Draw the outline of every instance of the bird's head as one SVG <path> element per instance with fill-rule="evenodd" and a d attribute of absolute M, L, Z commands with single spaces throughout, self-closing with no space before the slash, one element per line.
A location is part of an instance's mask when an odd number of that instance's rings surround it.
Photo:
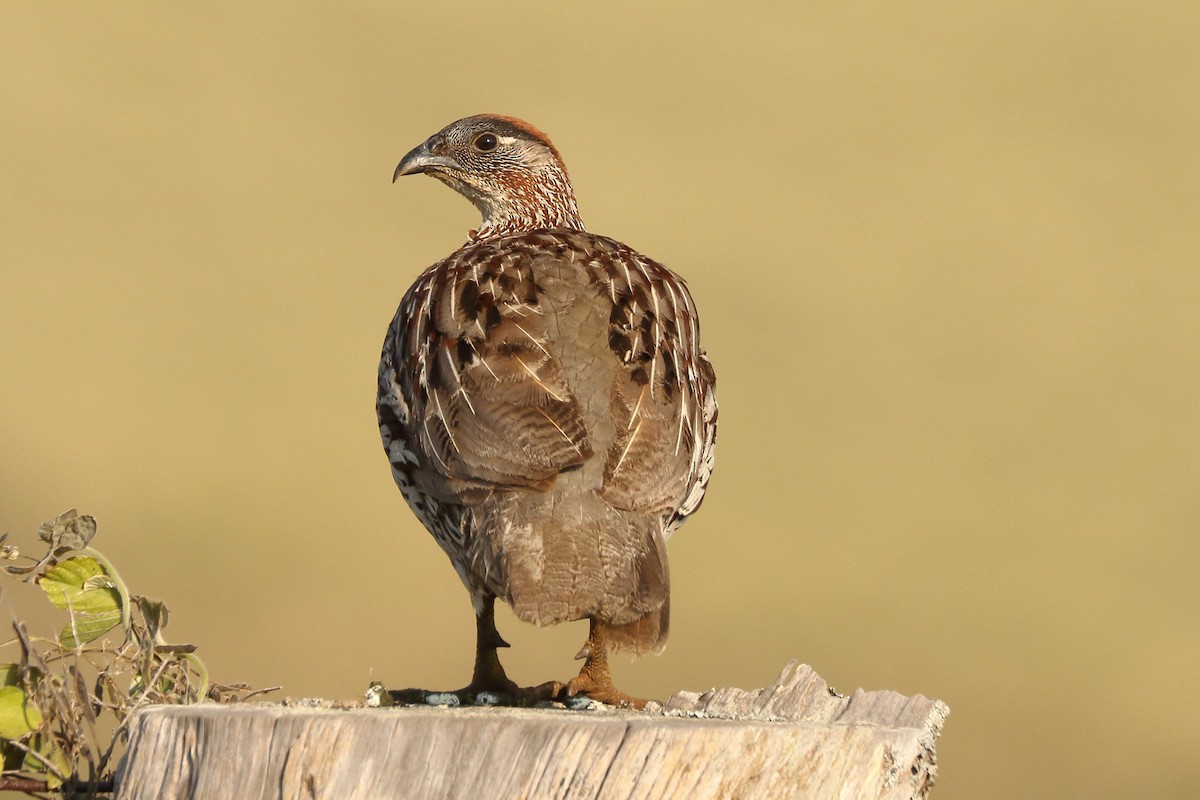
<path fill-rule="evenodd" d="M 557 150 L 545 134 L 523 120 L 499 115 L 479 115 L 461 119 L 449 125 L 406 154 L 397 167 L 393 179 L 422 172 L 440 180 L 470 200 L 481 212 L 483 220 L 480 230 L 471 232 L 472 238 L 478 239 L 546 228 L 584 229 L 566 169 Z"/>

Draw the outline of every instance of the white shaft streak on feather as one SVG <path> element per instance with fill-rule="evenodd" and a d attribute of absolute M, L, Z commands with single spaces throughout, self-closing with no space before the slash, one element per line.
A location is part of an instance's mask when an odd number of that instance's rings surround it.
<path fill-rule="evenodd" d="M 664 281 L 663 285 L 667 291 L 668 295 L 668 301 L 671 311 L 672 317 L 677 319 L 679 315 L 678 312 L 678 302 L 673 288 L 670 281 Z"/>
<path fill-rule="evenodd" d="M 612 472 L 612 478 L 615 478 L 639 433 L 643 422 L 639 422 L 636 428 L 634 428 L 620 457 Z"/>
<path fill-rule="evenodd" d="M 652 352 L 649 384 L 652 388 L 655 385 L 659 346 L 661 338 L 661 331 L 659 319 L 659 298 L 654 284 L 651 282 L 650 287 L 654 310 L 654 318 Z"/>
<path fill-rule="evenodd" d="M 410 354 L 420 355 L 421 343 L 423 340 L 423 318 L 418 314 L 414 313 L 410 313 L 406 327 L 411 329 L 406 335 L 407 343 L 406 352 Z M 411 311 L 415 312 L 415 308 Z"/>
<path fill-rule="evenodd" d="M 486 361 L 475 345 L 474 341 L 468 339 L 468 342 L 472 349 L 476 357 L 485 368 L 497 382 L 499 382 L 499 378 Z"/>
<path fill-rule="evenodd" d="M 420 318 L 424 319 L 429 317 L 433 296 L 431 281 L 427 281 L 421 290 L 422 298 L 422 302 Z"/>
<path fill-rule="evenodd" d="M 624 260 L 621 260 L 620 263 L 625 275 L 627 282 L 628 287 L 630 292 L 632 293 L 633 289 L 631 276 L 628 265 Z"/>
<path fill-rule="evenodd" d="M 428 416 L 423 414 L 422 421 L 422 425 L 428 444 L 428 449 L 435 459 L 441 466 L 444 472 L 450 471 L 447 464 L 439 455 L 438 450 L 428 426 Z"/>
<path fill-rule="evenodd" d="M 551 416 L 544 410 L 537 406 L 533 407 L 546 418 L 571 446 L 574 450 L 582 456 L 583 452 L 579 446 Z"/>
<path fill-rule="evenodd" d="M 519 363 L 540 387 L 556 400 L 560 402 L 565 400 L 553 391 L 547 386 L 543 382 L 536 373 L 525 361 L 514 355 L 515 360 Z"/>
<path fill-rule="evenodd" d="M 679 367 L 678 352 L 678 347 L 669 347 L 667 351 L 669 354 L 673 363 L 674 371 L 677 381 L 682 375 Z M 684 409 L 687 404 L 686 396 L 686 392 L 682 392 Z"/>
<path fill-rule="evenodd" d="M 523 334 L 548 357 L 552 357 L 547 349 L 543 346 L 542 342 L 537 339 L 522 326 L 514 321 L 513 323 Z"/>
<path fill-rule="evenodd" d="M 639 411 L 647 390 L 647 386 L 642 386 L 639 395 L 638 399 L 633 409 L 627 424 L 627 429 L 632 428 Z"/>
<path fill-rule="evenodd" d="M 681 449 L 685 421 L 688 421 L 688 428 L 691 429 L 690 418 L 690 413 L 689 392 L 686 385 L 681 388 L 679 395 L 680 399 L 679 421 L 679 425 L 675 450 L 675 455 L 678 456 Z M 681 376 L 678 359 L 678 347 L 671 347 L 669 349 L 675 368 L 675 373 L 677 377 Z"/>
<path fill-rule="evenodd" d="M 679 424 L 677 434 L 677 439 L 675 447 L 675 455 L 678 456 L 681 449 L 683 434 L 685 420 L 687 417 L 687 404 L 685 400 L 680 410 L 679 417 Z"/>
<path fill-rule="evenodd" d="M 655 317 L 653 330 L 654 344 L 655 352 L 659 351 L 662 339 L 662 332 L 660 308 L 659 297 L 657 290 L 654 284 L 650 283 L 651 292 L 653 303 Z"/>
<path fill-rule="evenodd" d="M 682 376 L 679 366 L 679 358 L 678 353 L 681 348 L 689 348 L 688 338 L 683 327 L 679 325 L 678 329 L 679 337 L 675 345 L 667 348 L 672 360 L 676 376 Z M 678 323 L 679 319 L 678 300 L 670 281 L 665 281 L 663 284 L 668 294 L 667 300 L 671 317 Z"/>
<path fill-rule="evenodd" d="M 434 399 L 438 416 L 441 421 L 443 426 L 446 430 L 450 443 L 456 452 L 459 450 L 442 407 L 440 399 L 440 393 L 436 391 L 429 392 Z"/>
<path fill-rule="evenodd" d="M 461 395 L 463 399 L 466 403 L 472 414 L 475 414 L 475 410 L 466 390 L 462 380 L 461 375 L 455 364 L 456 356 L 451 352 L 449 344 L 443 345 L 445 358 L 449 368 L 454 377 L 458 388 L 457 393 Z"/>

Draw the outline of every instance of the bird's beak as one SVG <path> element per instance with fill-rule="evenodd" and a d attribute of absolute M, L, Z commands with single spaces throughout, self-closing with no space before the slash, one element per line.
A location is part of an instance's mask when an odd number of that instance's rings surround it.
<path fill-rule="evenodd" d="M 449 169 L 461 169 L 461 165 L 453 158 L 437 154 L 435 148 L 436 142 L 431 138 L 405 155 L 394 172 L 393 182 L 401 176 L 420 173 L 433 172 Z"/>

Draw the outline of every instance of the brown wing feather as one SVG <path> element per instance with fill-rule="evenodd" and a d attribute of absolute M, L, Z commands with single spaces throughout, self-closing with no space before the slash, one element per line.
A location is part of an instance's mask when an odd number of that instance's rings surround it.
<path fill-rule="evenodd" d="M 582 463 L 592 454 L 580 408 L 554 359 L 545 348 L 545 322 L 538 289 L 531 276 L 490 242 L 466 248 L 426 272 L 407 294 L 393 329 L 398 389 L 414 414 L 407 426 L 442 474 L 462 488 L 527 487 L 542 488 L 560 472 Z"/>
<path fill-rule="evenodd" d="M 607 282 L 610 301 L 609 346 L 621 365 L 613 383 L 610 414 L 617 423 L 616 438 L 606 453 L 602 496 L 617 508 L 662 514 L 666 523 L 665 536 L 699 505 L 711 471 L 712 449 L 715 438 L 715 376 L 700 346 L 696 311 L 684 281 L 669 269 L 612 240 L 602 240 L 606 247 L 600 278 Z"/>

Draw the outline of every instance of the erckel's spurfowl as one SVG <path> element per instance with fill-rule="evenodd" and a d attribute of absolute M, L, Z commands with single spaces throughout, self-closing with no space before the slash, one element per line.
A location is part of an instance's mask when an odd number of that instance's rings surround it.
<path fill-rule="evenodd" d="M 617 241 L 585 231 L 560 154 L 543 132 L 513 117 L 481 115 L 455 121 L 404 156 L 393 177 L 421 173 L 435 177 L 469 199 L 482 212 L 482 224 L 462 247 L 426 270 L 407 291 L 386 336 L 379 371 L 378 417 L 382 440 L 403 497 L 449 557 L 471 597 L 477 617 L 477 650 L 472 682 L 457 693 L 467 703 L 485 689 L 528 699 L 582 695 L 610 704 L 643 705 L 612 686 L 605 650 L 661 651 L 668 634 L 669 586 L 666 539 L 701 503 L 713 466 L 717 412 L 714 370 L 700 345 L 697 312 L 684 282 L 674 272 Z M 567 683 L 520 689 L 505 676 L 496 649 L 507 645 L 494 627 L 495 598 L 509 602 L 518 618 L 542 625 L 586 618 L 591 622 L 580 674 Z"/>

